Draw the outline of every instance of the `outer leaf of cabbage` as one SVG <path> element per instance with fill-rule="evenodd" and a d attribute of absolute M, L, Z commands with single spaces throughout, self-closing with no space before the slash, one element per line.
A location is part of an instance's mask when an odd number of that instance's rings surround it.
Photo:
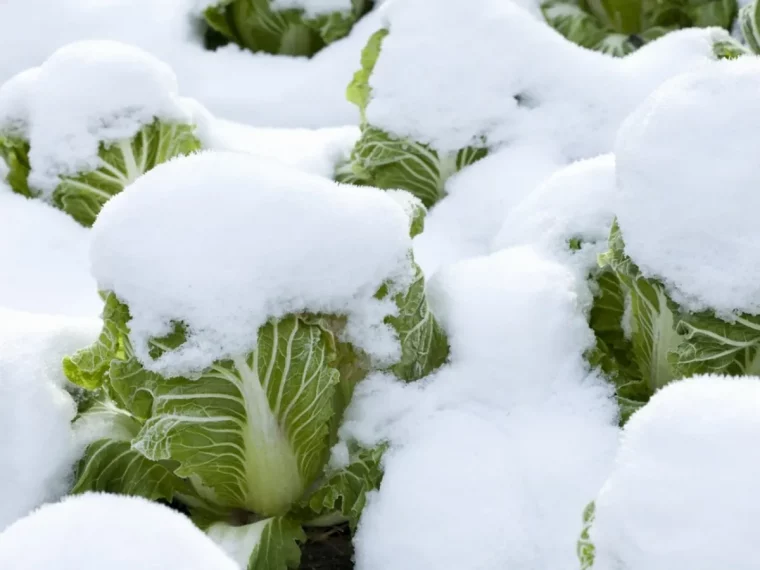
<path fill-rule="evenodd" d="M 354 104 L 359 108 L 361 115 L 362 123 L 366 122 L 365 111 L 370 99 L 371 91 L 369 83 L 370 77 L 375 67 L 381 51 L 383 41 L 390 32 L 386 29 L 380 29 L 373 34 L 369 39 L 367 45 L 363 48 L 360 61 L 361 67 L 354 75 L 352 80 L 347 88 L 346 95 L 348 101 Z"/>
<path fill-rule="evenodd" d="M 190 483 L 175 475 L 173 471 L 175 465 L 150 461 L 132 448 L 131 441 L 141 430 L 141 423 L 127 412 L 119 408 L 108 399 L 104 397 L 75 421 L 75 430 L 98 429 L 102 437 L 89 444 L 86 449 L 76 468 L 74 479 L 75 483 L 71 491 L 74 494 L 92 491 L 141 496 L 151 500 L 165 500 L 170 502 L 179 496 L 190 496 L 195 493 Z"/>
<path fill-rule="evenodd" d="M 638 367 L 632 358 L 633 354 L 632 342 L 626 337 L 623 325 L 627 318 L 626 311 L 626 291 L 616 273 L 606 266 L 592 278 L 597 289 L 591 311 L 589 323 L 595 335 L 597 345 L 586 356 L 592 366 L 599 367 L 607 378 L 616 386 L 620 388 L 641 381 Z M 627 404 L 621 400 L 621 422 L 626 421 L 631 412 Z"/>
<path fill-rule="evenodd" d="M 347 12 L 333 12 L 313 17 L 307 16 L 303 10 L 297 9 L 280 10 L 272 9 L 271 0 L 222 0 L 216 4 L 209 7 L 204 13 L 207 23 L 228 40 L 254 52 L 262 51 L 274 54 L 297 56 L 312 56 L 327 45 L 347 35 L 356 21 L 366 12 L 370 4 L 367 0 L 352 0 L 352 9 Z"/>
<path fill-rule="evenodd" d="M 742 34 L 749 48 L 756 54 L 760 54 L 760 2 L 755 0 L 742 7 L 739 13 L 739 21 Z"/>
<path fill-rule="evenodd" d="M 176 156 L 189 154 L 201 148 L 200 142 L 193 134 L 194 126 L 182 124 L 168 124 L 157 120 L 143 128 L 130 140 L 125 140 L 107 145 L 101 144 L 99 155 L 102 165 L 97 170 L 74 177 L 64 178 L 61 183 L 55 190 L 52 197 L 54 205 L 68 213 L 84 226 L 91 226 L 105 203 L 144 173 L 156 166 Z"/>
<path fill-rule="evenodd" d="M 361 135 L 352 152 L 350 170 L 344 166 L 336 174 L 337 181 L 364 184 L 384 189 L 402 189 L 411 192 L 428 208 L 445 196 L 445 183 L 454 173 L 484 157 L 489 153 L 484 143 L 482 147 L 467 147 L 450 153 L 440 153 L 426 144 L 401 137 L 396 137 L 367 123 L 365 111 L 371 97 L 370 77 L 380 55 L 384 38 L 389 34 L 388 30 L 381 29 L 371 36 L 362 53 L 360 70 L 356 72 L 347 90 L 347 99 L 359 107 L 362 118 Z"/>
<path fill-rule="evenodd" d="M 366 502 L 366 493 L 379 488 L 383 474 L 379 465 L 386 447 L 380 446 L 372 449 L 362 449 L 355 451 L 345 467 L 327 473 L 322 482 L 301 504 L 295 511 L 299 517 L 307 521 L 307 525 L 319 526 L 325 524 L 329 525 L 348 520 L 352 530 L 355 530 Z"/>
<path fill-rule="evenodd" d="M 301 554 L 298 543 L 305 542 L 306 537 L 299 523 L 285 517 L 273 517 L 250 524 L 239 526 L 235 526 L 222 522 L 214 523 L 206 529 L 208 536 L 218 544 L 232 559 L 236 561 L 241 569 L 254 570 L 282 570 L 299 567 Z"/>
<path fill-rule="evenodd" d="M 602 26 L 622 34 L 642 34 L 655 27 L 674 29 L 690 27 L 720 27 L 730 30 L 737 11 L 737 0 L 701 0 L 683 1 L 675 0 L 655 2 L 648 0 L 640 0 L 632 2 L 628 0 L 584 0 L 585 5 L 590 13 L 597 17 Z"/>
<path fill-rule="evenodd" d="M 69 214 L 81 224 L 88 227 L 93 224 L 104 204 L 140 176 L 157 165 L 177 156 L 189 154 L 202 148 L 200 143 L 193 133 L 195 127 L 191 125 L 166 123 L 156 120 L 145 126 L 131 139 L 100 145 L 99 154 L 101 166 L 96 170 L 69 177 L 62 177 L 61 182 L 53 191 L 51 201 L 55 206 Z M 30 145 L 23 140 L 12 138 L 0 139 L 0 154 L 5 160 L 9 168 L 8 181 L 15 192 L 30 197 L 40 196 L 27 184 L 30 170 L 29 157 Z"/>
<path fill-rule="evenodd" d="M 592 501 L 584 510 L 583 517 L 583 526 L 581 534 L 577 544 L 577 553 L 580 563 L 581 570 L 590 570 L 593 566 L 595 555 L 595 547 L 590 539 L 590 530 L 595 518 L 595 505 Z"/>
<path fill-rule="evenodd" d="M 29 155 L 30 148 L 28 143 L 23 139 L 16 137 L 0 137 L 0 156 L 6 163 L 8 170 L 6 179 L 12 190 L 20 194 L 30 198 L 36 195 L 29 189 L 28 182 L 28 177 L 30 172 Z"/>
<path fill-rule="evenodd" d="M 116 359 L 126 359 L 125 346 L 127 332 L 126 325 L 130 318 L 128 308 L 112 293 L 107 293 L 104 297 L 105 303 L 102 315 L 104 326 L 98 339 L 90 346 L 80 350 L 71 357 L 65 357 L 63 363 L 63 370 L 68 379 L 73 383 L 88 390 L 94 390 L 103 386 L 112 363 Z"/>
<path fill-rule="evenodd" d="M 710 27 L 715 26 L 730 30 L 738 14 L 738 3 L 734 0 L 713 0 L 709 1 L 692 1 L 687 3 L 685 9 L 689 16 L 693 27 Z"/>
<path fill-rule="evenodd" d="M 467 147 L 455 152 L 441 153 L 424 144 L 407 139 L 394 137 L 379 129 L 366 125 L 352 152 L 352 168 L 356 181 L 384 189 L 403 189 L 409 191 L 422 201 L 429 208 L 445 196 L 445 184 L 450 177 L 465 167 L 485 157 L 488 153 L 486 148 Z"/>
<path fill-rule="evenodd" d="M 736 16 L 737 5 L 735 0 L 713 0 L 705 2 L 632 2 L 617 0 L 588 0 L 582 3 L 571 0 L 553 0 L 542 4 L 542 11 L 547 22 L 569 40 L 579 45 L 614 56 L 623 56 L 634 51 L 643 45 L 671 31 L 686 27 L 707 27 L 718 26 L 729 30 Z M 739 43 L 727 41 L 716 44 L 716 54 L 720 57 L 736 57 L 743 52 Z"/>
<path fill-rule="evenodd" d="M 677 308 L 667 295 L 664 286 L 656 280 L 645 278 L 634 263 L 625 253 L 623 237 L 616 222 L 612 228 L 610 238 L 610 251 L 600 258 L 617 274 L 630 300 L 631 307 L 626 324 L 630 331 L 632 358 L 638 368 L 640 377 L 617 387 L 617 393 L 624 413 L 628 414 L 645 403 L 654 392 L 674 379 L 674 374 L 669 362 L 669 354 L 676 350 L 682 338 L 676 331 L 677 318 L 674 314 Z"/>
<path fill-rule="evenodd" d="M 682 335 L 683 339 L 676 352 L 671 355 L 671 364 L 678 377 L 686 377 L 698 374 L 721 374 L 738 376 L 749 375 L 760 375 L 760 316 L 744 315 L 735 315 L 733 321 L 728 322 L 719 318 L 710 312 L 682 314 L 677 327 L 678 333 Z"/>
<path fill-rule="evenodd" d="M 404 381 L 414 381 L 426 376 L 445 363 L 449 354 L 449 345 L 444 331 L 431 312 L 425 292 L 425 280 L 421 269 L 416 265 L 416 274 L 413 282 L 406 292 L 397 296 L 396 303 L 400 309 L 398 315 L 389 317 L 385 321 L 398 332 L 402 351 L 401 360 L 391 368 L 391 372 Z"/>
<path fill-rule="evenodd" d="M 637 42 L 630 35 L 618 33 L 602 25 L 598 18 L 582 9 L 577 3 L 564 0 L 545 2 L 541 7 L 544 17 L 549 24 L 566 38 L 574 43 L 587 48 L 614 56 L 621 57 L 636 50 L 644 42 Z"/>
<path fill-rule="evenodd" d="M 602 26 L 622 34 L 633 34 L 641 32 L 645 27 L 645 23 L 643 19 L 643 2 L 640 0 L 636 1 L 610 0 L 585 0 L 585 5 L 588 9 L 590 13 L 596 17 Z"/>
<path fill-rule="evenodd" d="M 724 39 L 715 41 L 713 45 L 713 51 L 718 59 L 735 59 L 739 57 L 752 54 L 752 51 L 731 37 L 727 37 Z"/>

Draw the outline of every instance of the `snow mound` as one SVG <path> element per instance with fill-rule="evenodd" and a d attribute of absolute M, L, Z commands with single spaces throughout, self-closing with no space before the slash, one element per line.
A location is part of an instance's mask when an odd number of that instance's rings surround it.
<path fill-rule="evenodd" d="M 46 501 L 55 500 L 68 490 L 70 470 L 77 455 L 70 424 L 76 412 L 74 401 L 63 389 L 65 381 L 61 365 L 64 356 L 96 340 L 101 324 L 97 319 L 71 319 L 23 313 L 0 309 L 0 453 L 3 467 L 0 471 L 0 530 Z M 17 568 L 16 566 L 0 563 L 1 568 Z"/>
<path fill-rule="evenodd" d="M 351 339 L 377 358 L 396 359 L 400 348 L 390 328 L 381 321 L 396 309 L 392 300 L 375 300 L 374 295 L 386 281 L 405 287 L 412 275 L 408 216 L 399 202 L 380 190 L 342 185 L 238 153 L 207 152 L 170 161 L 147 173 L 106 205 L 93 228 L 92 270 L 101 290 L 112 291 L 131 308 L 131 337 L 137 354 L 146 367 L 166 375 L 198 372 L 219 358 L 249 352 L 257 329 L 269 318 L 302 311 L 342 314 L 366 325 L 367 337 Z M 169 333 L 171 320 L 185 323 L 190 337 L 185 345 L 154 360 L 148 354 L 147 340 Z"/>
<path fill-rule="evenodd" d="M 558 171 L 511 209 L 493 243 L 493 248 L 497 250 L 518 245 L 533 244 L 540 247 L 554 258 L 578 268 L 581 277 L 587 274 L 597 266 L 597 255 L 607 250 L 610 229 L 615 216 L 616 183 L 615 158 L 612 153 L 576 162 Z M 581 249 L 576 251 L 571 250 L 571 239 L 581 243 Z"/>
<path fill-rule="evenodd" d="M 469 568 L 496 570 L 507 568 L 550 568 L 558 570 L 577 570 L 575 551 L 579 513 L 605 478 L 614 453 L 616 438 L 614 427 L 604 425 L 597 414 L 584 417 L 584 408 L 567 412 L 559 401 L 513 412 L 509 417 L 482 409 L 440 411 L 431 419 L 414 427 L 417 432 L 403 448 L 386 456 L 383 486 L 370 500 L 355 539 L 357 570 L 370 570 L 434 568 L 442 570 Z"/>
<path fill-rule="evenodd" d="M 733 61 L 716 62 L 668 81 L 630 116 L 620 130 L 616 146 L 617 174 L 620 195 L 618 217 L 627 252 L 644 274 L 664 281 L 677 301 L 694 310 L 710 308 L 720 313 L 738 311 L 756 314 L 760 312 L 760 232 L 753 213 L 760 207 L 760 195 L 755 191 L 760 183 L 760 172 L 755 165 L 760 148 L 760 59 L 748 57 Z"/>
<path fill-rule="evenodd" d="M 623 567 L 629 570 L 666 570 L 674 568 L 709 570 L 724 568 L 747 570 L 756 568 L 760 553 L 760 545 L 750 521 L 760 518 L 760 503 L 755 494 L 760 471 L 760 463 L 754 450 L 760 433 L 760 378 L 704 376 L 675 382 L 658 391 L 646 406 L 632 416 L 626 427 L 614 470 L 596 501 L 596 515 L 590 536 L 597 549 L 594 570 L 610 570 Z"/>
<path fill-rule="evenodd" d="M 198 127 L 196 133 L 204 148 L 223 151 L 244 152 L 264 158 L 269 158 L 302 171 L 333 180 L 337 166 L 348 161 L 353 147 L 359 136 L 359 129 L 355 126 L 351 126 L 315 129 L 255 127 L 222 119 L 217 119 L 193 101 L 193 121 Z"/>
<path fill-rule="evenodd" d="M 147 570 L 163 570 L 167 568 L 180 568 L 184 570 L 239 570 L 238 566 L 186 517 L 164 506 L 136 497 L 90 493 L 68 498 L 59 503 L 44 506 L 29 516 L 20 520 L 0 534 L 0 567 L 16 570 L 133 570 L 138 567 Z"/>
<path fill-rule="evenodd" d="M 189 122 L 190 117 L 179 100 L 176 77 L 168 66 L 150 54 L 132 46 L 110 41 L 82 41 L 62 47 L 49 57 L 38 70 L 27 71 L 0 87 L 0 128 L 7 126 L 13 135 L 18 134 L 30 143 L 30 186 L 49 196 L 60 182 L 60 177 L 95 170 L 100 166 L 98 151 L 100 142 L 106 144 L 133 137 L 142 127 L 156 119 L 172 122 Z"/>
<path fill-rule="evenodd" d="M 582 353 L 594 341 L 581 311 L 585 300 L 576 290 L 584 291 L 568 269 L 529 248 L 514 248 L 486 257 L 460 262 L 438 274 L 429 293 L 451 342 L 451 364 L 419 383 L 404 384 L 386 375 L 375 374 L 359 385 L 342 430 L 342 436 L 370 446 L 386 440 L 392 445 L 385 458 L 385 474 L 381 488 L 370 500 L 355 539 L 357 570 L 432 568 L 457 569 L 549 568 L 575 570 L 579 512 L 591 500 L 610 471 L 617 444 L 616 410 L 609 387 L 586 368 Z"/>
<path fill-rule="evenodd" d="M 97 316 L 102 308 L 102 301 L 98 295 L 95 280 L 89 275 L 89 232 L 64 213 L 38 200 L 31 200 L 11 192 L 9 188 L 0 183 L 0 267 L 5 268 L 0 283 L 0 306 L 22 311 L 78 316 Z"/>
<path fill-rule="evenodd" d="M 728 35 L 716 29 L 692 30 L 672 33 L 662 41 L 655 41 L 625 59 L 616 59 L 575 45 L 513 3 L 500 0 L 439 0 L 432 10 L 429 0 L 403 0 L 388 4 L 383 16 L 389 30 L 370 80 L 372 95 L 365 114 L 370 124 L 393 134 L 427 144 L 442 152 L 481 145 L 484 138 L 488 145 L 540 140 L 559 149 L 570 161 L 610 151 L 619 123 L 659 83 L 676 73 L 714 59 L 713 41 Z"/>
<path fill-rule="evenodd" d="M 491 253 L 491 242 L 511 209 L 545 179 L 564 164 L 564 159 L 541 144 L 519 144 L 500 149 L 452 176 L 446 183 L 446 197 L 432 208 L 426 219 L 425 232 L 415 239 L 415 256 L 426 274 L 431 275 L 441 267 L 464 259 Z"/>

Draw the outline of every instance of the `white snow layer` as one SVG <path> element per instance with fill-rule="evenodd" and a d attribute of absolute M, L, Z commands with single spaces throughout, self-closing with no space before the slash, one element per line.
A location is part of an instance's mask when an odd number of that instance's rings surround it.
<path fill-rule="evenodd" d="M 461 262 L 439 273 L 431 289 L 431 299 L 450 336 L 451 364 L 421 383 L 405 384 L 377 374 L 360 384 L 341 433 L 368 445 L 387 440 L 392 444 L 385 458 L 385 475 L 380 491 L 372 496 L 355 537 L 357 570 L 416 569 L 420 568 L 500 570 L 504 568 L 576 570 L 575 548 L 582 509 L 596 494 L 611 467 L 617 443 L 616 408 L 609 387 L 588 370 L 582 355 L 594 340 L 583 315 L 587 292 L 569 270 L 529 248 L 512 248 L 493 255 Z"/>
<path fill-rule="evenodd" d="M 548 151 L 543 145 L 527 143 L 513 145 L 491 153 L 487 157 L 464 169 L 450 178 L 446 185 L 447 196 L 432 208 L 426 219 L 425 232 L 415 238 L 415 257 L 427 275 L 431 275 L 441 267 L 467 258 L 490 253 L 493 237 L 498 231 L 510 209 L 552 173 L 564 165 L 565 161 L 554 152 Z"/>
<path fill-rule="evenodd" d="M 754 570 L 760 558 L 760 543 L 753 523 L 760 518 L 760 501 L 756 494 L 760 465 L 755 450 L 760 431 L 760 378 L 704 376 L 673 383 L 658 391 L 647 405 L 631 417 L 626 427 L 614 470 L 596 500 L 596 517 L 590 536 L 597 549 L 594 570 L 670 570 L 674 568 Z"/>
<path fill-rule="evenodd" d="M 560 150 L 570 160 L 610 152 L 618 124 L 648 93 L 668 77 L 714 58 L 712 40 L 729 36 L 718 29 L 691 29 L 672 33 L 625 58 L 614 58 L 576 46 L 511 2 L 500 0 L 438 0 L 433 9 L 429 0 L 399 0 L 388 4 L 384 17 L 390 34 L 384 39 L 376 67 L 370 78 L 372 93 L 366 117 L 373 126 L 429 144 L 440 151 L 452 151 L 471 145 L 482 146 L 481 138 L 491 145 L 539 140 Z"/>
<path fill-rule="evenodd" d="M 5 530 L 0 536 L 0 567 L 10 570 L 131 570 L 138 568 L 148 570 L 179 568 L 183 570 L 240 570 L 236 564 L 185 516 L 165 506 L 140 498 L 106 494 L 88 493 L 45 506 Z"/>
<path fill-rule="evenodd" d="M 212 52 L 203 48 L 202 19 L 197 13 L 194 0 L 4 0 L 0 7 L 0 84 L 22 70 L 39 65 L 57 49 L 71 42 L 92 39 L 104 39 L 125 42 L 148 51 L 172 67 L 178 77 L 183 95 L 197 99 L 217 116 L 260 126 L 313 128 L 356 124 L 359 118 L 357 109 L 345 99 L 345 89 L 359 65 L 359 55 L 368 38 L 380 25 L 378 14 L 371 13 L 355 26 L 350 36 L 332 44 L 310 59 L 255 54 L 231 45 Z M 34 22 L 34 33 L 30 34 L 19 22 Z"/>
<path fill-rule="evenodd" d="M 333 180 L 337 166 L 348 161 L 353 147 L 360 134 L 358 126 L 351 126 L 315 129 L 255 127 L 222 119 L 216 119 L 194 101 L 186 101 L 187 106 L 192 105 L 194 122 L 198 127 L 196 133 L 205 149 L 245 152 L 264 158 L 270 158 L 299 170 Z"/>
<path fill-rule="evenodd" d="M 620 199 L 618 217 L 628 253 L 645 274 L 663 279 L 677 300 L 694 310 L 708 307 L 720 313 L 735 311 L 760 313 L 760 233 L 753 212 L 760 208 L 760 171 L 755 165 L 760 147 L 760 61 L 756 58 L 743 58 L 738 60 L 717 62 L 673 79 L 656 91 L 626 121 L 620 131 L 615 149 Z"/>
<path fill-rule="evenodd" d="M 19 131 L 31 145 L 29 186 L 49 196 L 60 182 L 59 177 L 96 170 L 101 164 L 98 154 L 99 145 L 129 139 L 141 128 L 155 119 L 188 123 L 191 116 L 182 106 L 179 98 L 176 77 L 168 66 L 150 54 L 132 46 L 110 41 L 82 41 L 65 46 L 50 56 L 38 70 L 23 72 L 19 78 L 10 80 L 0 88 L 0 129 L 7 125 L 14 134 Z"/>
<path fill-rule="evenodd" d="M 17 519 L 46 501 L 55 500 L 68 490 L 70 470 L 78 455 L 70 424 L 76 412 L 74 401 L 62 388 L 65 382 L 61 364 L 63 357 L 93 342 L 99 333 L 100 323 L 98 319 L 75 319 L 23 313 L 0 308 L 0 458 L 0 531 Z M 0 561 L 0 568 L 21 568 Z"/>
<path fill-rule="evenodd" d="M 11 192 L 9 188 L 0 183 L 0 267 L 4 268 L 0 280 L 0 307 L 24 311 L 75 316 L 98 316 L 102 308 L 102 301 L 98 295 L 95 280 L 90 276 L 88 255 L 89 243 L 89 232 L 64 213 L 38 200 L 31 200 Z"/>
<path fill-rule="evenodd" d="M 605 154 L 595 158 L 578 161 L 558 171 L 511 209 L 506 217 L 493 245 L 494 250 L 520 245 L 534 244 L 559 261 L 573 265 L 579 269 L 581 278 L 597 266 L 597 256 L 609 248 L 608 239 L 611 226 L 615 216 L 616 183 L 615 176 L 615 159 L 613 154 Z M 572 251 L 569 244 L 572 239 L 580 240 L 582 246 L 580 251 Z"/>
<path fill-rule="evenodd" d="M 446 151 L 480 143 L 484 136 L 492 154 L 447 181 L 446 197 L 430 210 L 424 234 L 415 239 L 415 255 L 427 275 L 450 263 L 492 251 L 493 241 L 512 209 L 556 170 L 578 160 L 612 152 L 618 126 L 654 88 L 681 71 L 694 69 L 713 60 L 713 41 L 725 34 L 717 29 L 690 29 L 671 33 L 625 58 L 614 58 L 578 47 L 511 3 L 498 0 L 442 1 L 431 11 L 427 0 L 401 0 L 387 4 L 389 35 L 384 39 L 378 63 L 370 79 L 373 94 L 366 113 L 371 124 L 399 136 L 407 136 Z"/>
<path fill-rule="evenodd" d="M 381 321 L 396 309 L 392 301 L 373 299 L 382 284 L 390 281 L 403 288 L 411 277 L 409 219 L 402 204 L 380 190 L 342 185 L 239 153 L 208 152 L 169 161 L 146 174 L 107 204 L 93 227 L 92 270 L 100 289 L 112 291 L 131 308 L 130 330 L 136 352 L 145 365 L 158 372 L 180 374 L 202 369 L 218 358 L 243 354 L 251 350 L 257 328 L 269 318 L 302 311 L 349 315 L 349 332 L 366 331 L 351 339 L 380 360 L 393 361 L 401 350 L 390 328 Z M 169 333 L 171 320 L 185 323 L 189 329 L 188 343 L 154 361 L 148 353 L 147 340 Z"/>

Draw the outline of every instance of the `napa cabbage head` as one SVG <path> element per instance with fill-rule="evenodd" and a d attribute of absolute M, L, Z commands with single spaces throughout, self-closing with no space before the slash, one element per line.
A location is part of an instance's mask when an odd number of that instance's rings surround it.
<path fill-rule="evenodd" d="M 736 18 L 738 6 L 735 0 L 711 0 L 707 2 L 654 2 L 647 0 L 635 2 L 626 2 L 618 0 L 586 0 L 579 2 L 571 0 L 551 0 L 540 5 L 547 22 L 569 40 L 584 47 L 619 57 L 629 54 L 644 45 L 672 31 L 694 27 L 719 27 L 730 31 Z M 739 43 L 728 40 L 732 51 L 746 52 Z M 719 46 L 721 51 L 725 51 L 726 46 Z"/>
<path fill-rule="evenodd" d="M 381 29 L 371 36 L 361 55 L 361 69 L 356 72 L 347 90 L 347 98 L 359 108 L 361 116 L 361 135 L 352 151 L 350 161 L 339 166 L 335 174 L 336 181 L 372 186 L 384 189 L 403 189 L 413 194 L 427 207 L 431 207 L 445 196 L 445 185 L 449 178 L 467 166 L 487 156 L 488 152 L 484 140 L 481 146 L 467 147 L 450 152 L 441 152 L 424 143 L 405 137 L 399 137 L 371 124 L 366 118 L 366 110 L 372 96 L 370 77 L 381 54 L 383 42 L 390 32 L 386 29 Z"/>
<path fill-rule="evenodd" d="M 343 10 L 321 11 L 317 13 L 301 7 L 279 6 L 275 0 L 219 0 L 205 9 L 204 16 L 209 27 L 225 41 L 232 42 L 252 51 L 294 56 L 312 56 L 327 45 L 348 35 L 356 21 L 372 6 L 370 0 L 347 0 Z"/>
<path fill-rule="evenodd" d="M 131 45 L 110 41 L 88 40 L 65 45 L 53 53 L 42 65 L 24 71 L 11 78 L 0 87 L 0 157 L 5 162 L 6 180 L 14 191 L 25 196 L 40 198 L 69 214 L 84 226 L 91 226 L 107 201 L 152 168 L 177 156 L 189 154 L 201 148 L 190 103 L 179 96 L 176 76 L 170 67 L 149 53 Z"/>
<path fill-rule="evenodd" d="M 743 376 L 760 374 L 760 316 L 736 311 L 727 314 L 708 309 L 693 311 L 677 303 L 663 282 L 643 273 L 626 251 L 621 227 L 615 222 L 611 230 L 609 251 L 600 256 L 601 273 L 598 278 L 599 294 L 592 310 L 591 325 L 596 335 L 597 345 L 590 358 L 593 364 L 598 364 L 616 386 L 623 421 L 647 402 L 659 390 L 677 379 L 708 374 Z"/>
<path fill-rule="evenodd" d="M 63 176 L 47 200 L 86 227 L 92 226 L 104 204 L 143 174 L 154 167 L 175 157 L 185 155 L 200 150 L 202 146 L 195 133 L 196 127 L 191 123 L 170 123 L 156 118 L 152 123 L 142 127 L 132 138 L 100 143 L 98 153 L 100 166 L 93 170 L 85 171 L 69 176 Z M 32 149 L 28 140 L 13 135 L 5 136 L 0 135 L 0 155 L 5 161 L 9 171 L 6 179 L 13 191 L 28 197 L 42 197 L 42 193 L 29 185 L 30 162 L 29 153 Z"/>
<path fill-rule="evenodd" d="M 348 318 L 337 314 L 295 313 L 268 319 L 251 337 L 250 351 L 216 361 L 194 375 L 167 377 L 147 369 L 137 356 L 130 338 L 130 308 L 113 291 L 104 291 L 103 330 L 95 343 L 64 360 L 64 370 L 69 380 L 90 392 L 75 423 L 75 431 L 88 442 L 76 469 L 73 492 L 101 491 L 137 495 L 178 505 L 246 567 L 258 569 L 297 567 L 299 542 L 305 540 L 303 525 L 331 525 L 346 521 L 355 528 L 369 492 L 380 485 L 383 446 L 369 449 L 351 446 L 343 463 L 330 462 L 330 450 L 338 441 L 338 428 L 357 383 L 376 368 L 367 354 L 343 338 Z M 382 370 L 410 382 L 421 378 L 443 365 L 449 354 L 445 333 L 429 309 L 423 273 L 415 264 L 413 278 L 400 290 L 391 283 L 382 284 L 374 297 L 391 299 L 398 309 L 384 321 L 394 331 L 401 346 L 399 359 Z M 170 333 L 149 340 L 149 354 L 154 360 L 181 348 L 189 340 L 186 324 L 174 321 Z M 422 230 L 424 208 L 416 201 L 399 197 L 409 216 L 409 231 L 413 235 Z"/>

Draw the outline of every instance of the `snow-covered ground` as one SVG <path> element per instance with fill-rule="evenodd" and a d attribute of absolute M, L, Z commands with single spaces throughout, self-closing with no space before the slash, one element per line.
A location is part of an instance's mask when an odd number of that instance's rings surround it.
<path fill-rule="evenodd" d="M 533 0 L 386 0 L 375 4 L 348 33 L 309 58 L 255 53 L 231 44 L 212 51 L 203 46 L 205 0 L 0 0 L 0 313 L 0 569 L 181 568 L 204 570 L 282 570 L 297 564 L 303 528 L 348 521 L 352 527 L 357 570 L 645 570 L 755 568 L 759 552 L 750 522 L 760 511 L 753 485 L 760 473 L 749 445 L 760 433 L 760 237 L 754 218 L 760 182 L 760 60 L 750 53 L 734 61 L 719 60 L 715 46 L 730 39 L 720 28 L 676 30 L 621 59 L 573 45 L 548 25 Z M 276 0 L 271 8 L 306 17 L 338 17 L 353 8 L 349 0 Z M 437 189 L 426 210 L 420 184 Z M 155 501 L 182 506 L 192 520 Z"/>

